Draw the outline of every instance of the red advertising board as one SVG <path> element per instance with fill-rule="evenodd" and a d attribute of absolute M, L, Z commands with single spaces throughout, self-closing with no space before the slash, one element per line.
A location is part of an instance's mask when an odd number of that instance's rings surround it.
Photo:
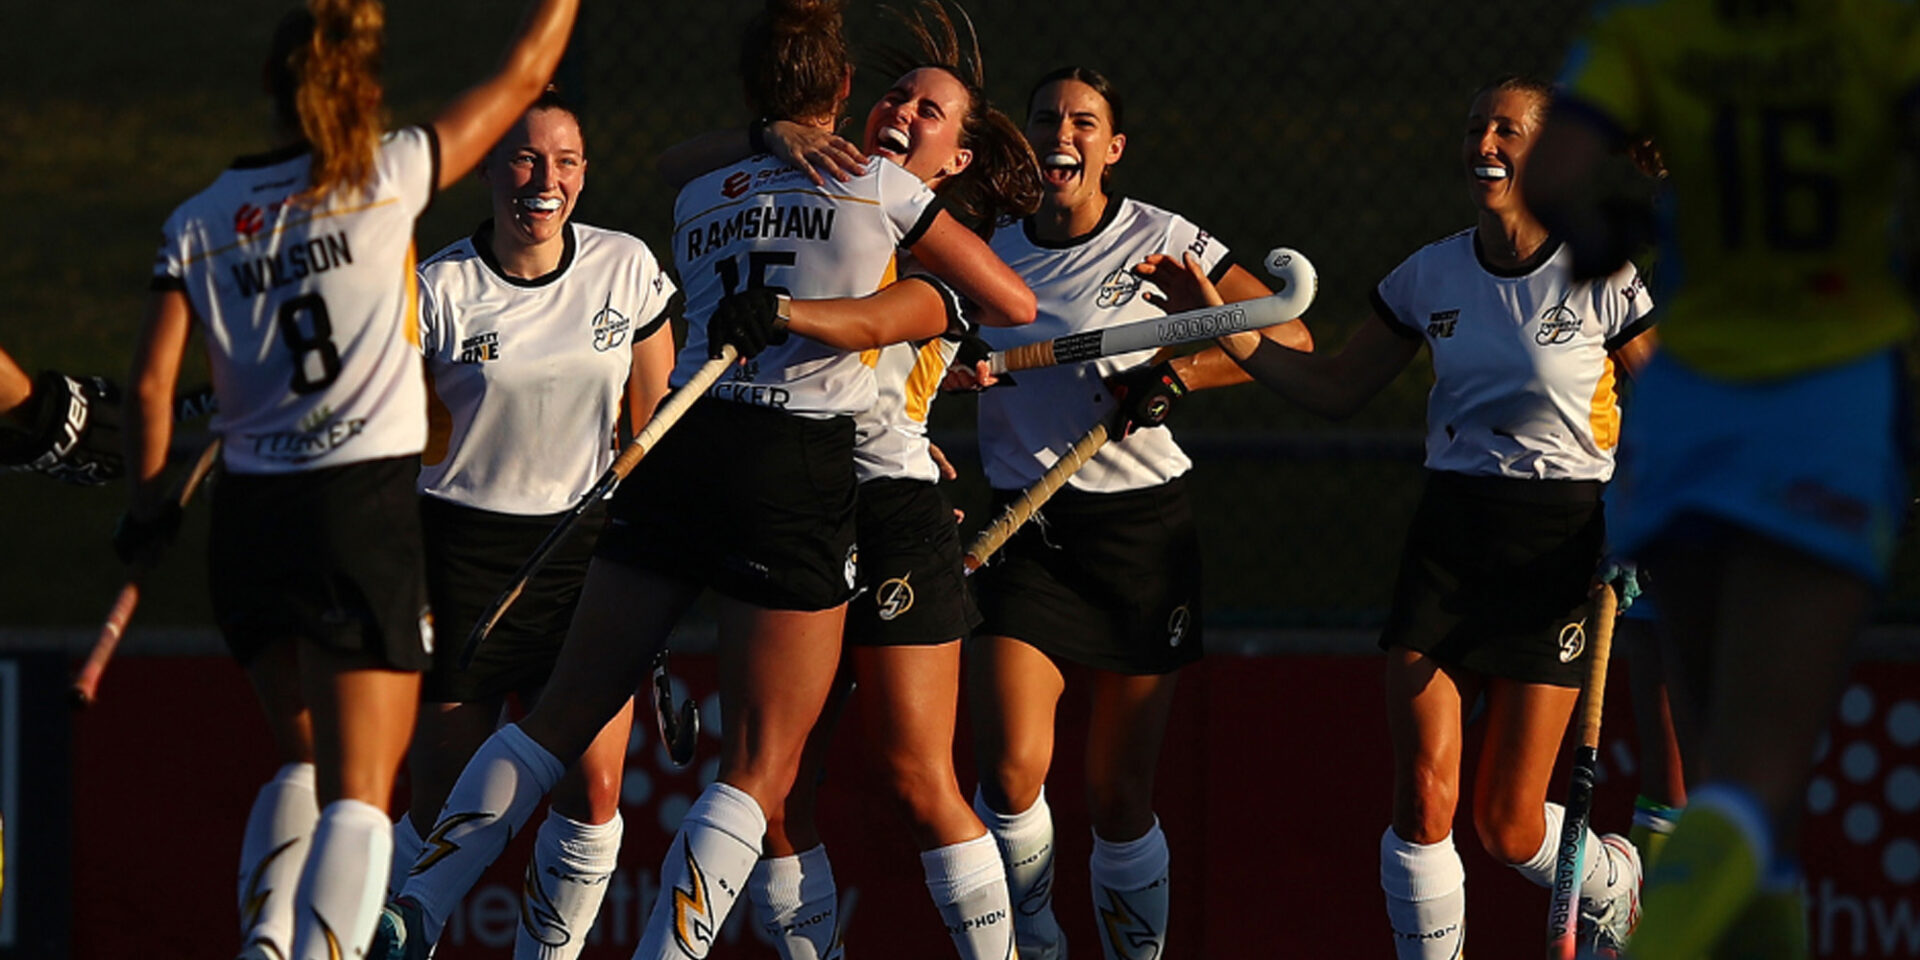
<path fill-rule="evenodd" d="M 1185 675 L 1160 770 L 1156 805 L 1172 847 L 1174 903 L 1169 955 L 1207 958 L 1390 956 L 1378 879 L 1378 839 L 1388 820 L 1390 767 L 1381 708 L 1380 663 L 1371 657 L 1211 658 Z M 151 658 L 120 662 L 97 708 L 74 721 L 73 945 L 81 959 L 217 955 L 236 941 L 235 882 L 239 832 L 255 790 L 275 766 L 251 696 L 235 666 L 219 659 Z M 1920 878 L 1920 664 L 1863 665 L 1846 693 L 1812 787 L 1805 845 L 1814 954 L 1822 958 L 1920 956 L 1915 884 Z M 915 851 L 885 799 L 867 788 L 857 702 L 843 721 L 822 794 L 823 832 L 834 863 L 849 956 L 948 957 L 952 952 L 924 886 Z M 714 740 L 703 739 L 701 759 L 684 772 L 667 765 L 647 722 L 638 731 L 624 788 L 625 850 L 585 957 L 628 957 L 657 886 L 653 876 L 679 817 L 713 772 Z M 1084 699 L 1068 694 L 1049 793 L 1059 832 L 1056 909 L 1078 955 L 1098 956 L 1084 865 L 1091 845 L 1081 796 Z M 1546 894 L 1484 855 L 1464 816 L 1457 839 L 1467 862 L 1471 942 L 1477 958 L 1538 957 Z M 437 953 L 442 960 L 509 956 L 518 912 L 516 897 L 532 831 L 527 829 L 453 917 Z M 1633 735 L 1624 670 L 1618 669 L 1609 706 L 1596 817 L 1601 831 L 1624 831 L 1635 791 Z M 714 958 L 772 958 L 743 902 L 723 932 Z M 705 702 L 709 729 L 717 729 L 708 659 L 684 656 L 675 666 Z M 963 783 L 971 779 L 964 741 L 959 749 Z"/>

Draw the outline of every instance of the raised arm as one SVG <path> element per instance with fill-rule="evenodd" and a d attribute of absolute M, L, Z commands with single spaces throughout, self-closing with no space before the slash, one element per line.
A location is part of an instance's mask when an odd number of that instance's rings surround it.
<path fill-rule="evenodd" d="M 447 188 L 462 179 L 544 90 L 559 64 L 572 31 L 579 0 L 538 0 L 523 20 L 499 68 L 493 75 L 467 90 L 442 109 L 432 122 L 440 149 L 439 189 Z"/>
<path fill-rule="evenodd" d="M 989 326 L 1018 326 L 1031 323 L 1036 316 L 1037 304 L 1034 295 L 1023 280 L 994 253 L 986 242 L 943 210 L 910 250 L 922 267 L 951 284 L 956 290 L 979 308 L 978 321 Z"/>

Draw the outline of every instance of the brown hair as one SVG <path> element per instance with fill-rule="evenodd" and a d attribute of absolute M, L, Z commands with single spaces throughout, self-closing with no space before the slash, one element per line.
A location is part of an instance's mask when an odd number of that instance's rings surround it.
<path fill-rule="evenodd" d="M 573 121 L 581 137 L 582 156 L 585 157 L 586 139 L 585 125 L 571 99 L 561 92 L 557 84 L 549 83 L 544 90 L 522 113 L 523 118 L 537 112 L 546 111 L 555 111 L 565 114 Z M 505 142 L 504 134 L 502 140 L 495 143 L 489 150 L 484 162 L 491 163 Z"/>
<path fill-rule="evenodd" d="M 1534 119 L 1536 123 L 1543 123 L 1554 102 L 1556 93 L 1552 84 L 1535 76 L 1511 73 L 1497 76 L 1478 87 L 1469 100 L 1469 104 L 1486 94 L 1498 92 L 1523 92 L 1532 94 L 1535 99 Z"/>
<path fill-rule="evenodd" d="M 905 26 L 919 50 L 882 48 L 875 57 L 880 66 L 897 77 L 920 67 L 941 69 L 962 83 L 969 100 L 962 124 L 960 146 L 973 152 L 972 162 L 963 171 L 943 181 L 938 189 L 951 215 L 987 238 L 998 224 L 1031 215 L 1039 206 L 1042 191 L 1036 158 L 1019 126 L 989 101 L 984 93 L 984 67 L 976 31 L 965 9 L 953 4 L 966 28 L 965 44 L 941 0 L 920 0 L 911 15 L 888 6 L 881 9 Z"/>
<path fill-rule="evenodd" d="M 843 29 L 843 0 L 766 0 L 765 9 L 747 25 L 740 49 L 740 70 L 748 101 L 760 115 L 773 119 L 804 120 L 834 116 L 840 104 L 840 92 L 851 62 Z"/>
<path fill-rule="evenodd" d="M 309 0 L 307 7 L 287 14 L 276 29 L 269 66 L 270 82 L 279 118 L 289 126 L 297 125 L 313 150 L 309 186 L 303 195 L 304 202 L 317 202 L 338 190 L 364 190 L 373 180 L 376 148 L 385 128 L 385 110 L 379 76 L 384 49 L 384 10 L 379 0 Z"/>
<path fill-rule="evenodd" d="M 1027 97 L 1027 113 L 1031 119 L 1033 98 L 1044 88 L 1054 83 L 1070 80 L 1085 84 L 1101 97 L 1107 106 L 1111 131 L 1117 135 L 1126 132 L 1124 102 L 1116 86 L 1104 75 L 1090 68 L 1070 65 L 1053 70 L 1039 78 L 1030 88 Z M 1102 168 L 1100 188 L 1104 192 L 1109 192 L 1114 167 L 1109 165 Z"/>

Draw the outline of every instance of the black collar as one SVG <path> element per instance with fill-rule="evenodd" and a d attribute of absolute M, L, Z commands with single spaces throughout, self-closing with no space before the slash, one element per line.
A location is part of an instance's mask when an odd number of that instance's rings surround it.
<path fill-rule="evenodd" d="M 1081 245 L 1089 241 L 1101 233 L 1113 222 L 1124 203 L 1124 198 L 1117 194 L 1108 194 L 1107 203 L 1097 224 L 1086 233 L 1059 241 L 1042 239 L 1036 233 L 1034 216 L 1022 221 L 1023 230 L 1028 241 L 1037 247 L 1048 249 L 1066 249 Z"/>
<path fill-rule="evenodd" d="M 492 242 L 495 226 L 493 218 L 488 218 L 475 229 L 470 239 L 478 256 L 501 280 L 512 285 L 522 287 L 538 287 L 548 285 L 558 280 L 570 267 L 577 251 L 577 241 L 574 225 L 571 221 L 565 224 L 563 254 L 555 269 L 537 278 L 525 279 L 506 274 L 492 250 Z"/>

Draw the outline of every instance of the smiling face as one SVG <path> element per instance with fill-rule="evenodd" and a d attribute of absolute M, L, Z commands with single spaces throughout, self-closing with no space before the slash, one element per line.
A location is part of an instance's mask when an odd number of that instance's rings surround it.
<path fill-rule="evenodd" d="M 1483 210 L 1495 213 L 1524 208 L 1520 187 L 1527 160 L 1541 127 L 1546 104 L 1542 95 L 1528 90 L 1495 88 L 1483 92 L 1475 98 L 1468 116 L 1462 148 L 1471 198 Z"/>
<path fill-rule="evenodd" d="M 961 147 L 964 121 L 971 104 L 968 90 L 957 78 L 943 68 L 923 67 L 904 74 L 874 105 L 866 121 L 863 148 L 867 153 L 895 161 L 932 186 L 966 168 L 972 158 L 972 152 Z"/>
<path fill-rule="evenodd" d="M 575 117 L 564 109 L 534 109 L 525 114 L 492 150 L 481 167 L 481 178 L 490 185 L 497 237 L 512 239 L 525 246 L 536 246 L 556 240 L 572 213 L 583 185 L 587 163 L 581 131 Z"/>
<path fill-rule="evenodd" d="M 1040 164 L 1043 186 L 1043 206 L 1069 209 L 1104 198 L 1103 177 L 1107 167 L 1121 159 L 1126 135 L 1114 132 L 1110 108 L 1105 98 L 1087 83 L 1073 79 L 1062 79 L 1039 88 L 1030 100 L 1026 136 Z"/>

